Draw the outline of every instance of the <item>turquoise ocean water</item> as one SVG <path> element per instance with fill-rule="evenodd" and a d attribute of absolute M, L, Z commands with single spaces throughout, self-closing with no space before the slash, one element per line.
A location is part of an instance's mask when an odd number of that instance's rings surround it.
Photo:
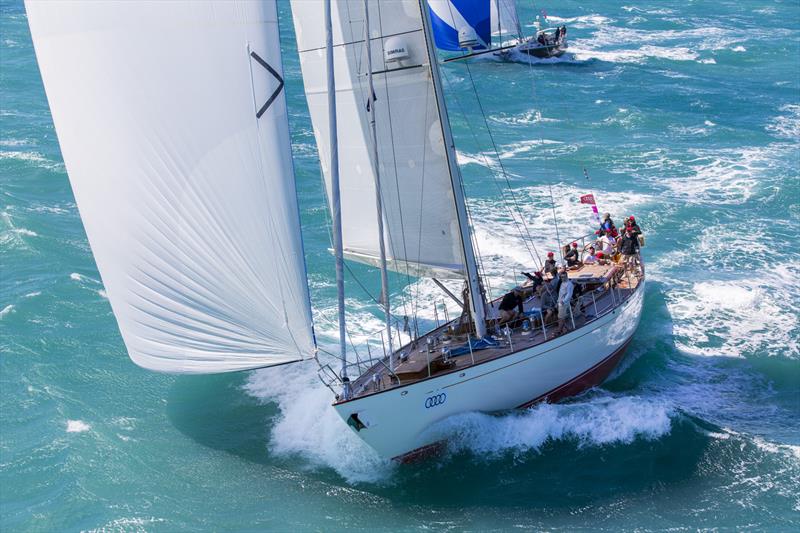
<path fill-rule="evenodd" d="M 0 528 L 4 531 L 344 530 L 682 530 L 708 528 L 786 531 L 800 529 L 800 278 L 800 4 L 796 1 L 650 2 L 643 6 L 607 1 L 521 4 L 526 23 L 543 7 L 568 27 L 572 57 L 530 65 L 489 60 L 444 66 L 445 87 L 483 263 L 495 294 L 513 283 L 513 272 L 533 267 L 501 197 L 505 181 L 497 176 L 501 161 L 541 251 L 555 244 L 548 185 L 552 185 L 561 236 L 588 230 L 586 206 L 577 205 L 578 195 L 594 191 L 602 210 L 621 216 L 636 214 L 647 237 L 648 282 L 643 320 L 624 364 L 605 385 L 569 402 L 495 416 L 468 414 L 449 422 L 452 436 L 447 453 L 427 463 L 401 467 L 378 460 L 332 413 L 330 392 L 316 380 L 314 364 L 224 376 L 175 377 L 145 372 L 129 362 L 91 255 L 64 168 L 32 48 L 23 5 L 0 2 Z M 335 345 L 333 270 L 319 170 L 286 3 L 282 3 L 285 64 L 299 189 L 317 332 L 322 345 Z M 378 309 L 352 278 L 346 287 L 353 339 L 381 327 Z M 432 284 L 394 277 L 391 282 L 397 307 L 419 303 L 429 324 L 431 302 L 441 297 Z M 379 279 L 374 269 L 351 267 L 368 291 L 378 293 Z M 492 150 L 487 124 L 499 150 Z"/>

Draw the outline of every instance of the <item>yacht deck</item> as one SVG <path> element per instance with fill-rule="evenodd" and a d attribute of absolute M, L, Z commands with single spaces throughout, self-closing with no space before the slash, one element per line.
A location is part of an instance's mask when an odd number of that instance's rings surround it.
<path fill-rule="evenodd" d="M 606 265 L 584 265 L 568 272 L 569 278 L 585 288 L 578 305 L 573 306 L 574 314 L 567 318 L 565 330 L 559 334 L 558 320 L 553 320 L 542 327 L 539 296 L 529 294 L 524 302 L 525 316 L 514 321 L 510 328 L 496 327 L 500 298 L 490 303 L 487 310 L 489 328 L 498 344 L 489 348 L 469 350 L 459 355 L 450 355 L 449 351 L 458 348 L 468 348 L 467 335 L 454 333 L 459 321 L 455 319 L 433 330 L 395 351 L 396 363 L 394 372 L 390 371 L 388 358 L 372 361 L 368 369 L 352 382 L 352 398 L 359 397 L 406 385 L 450 372 L 455 372 L 547 342 L 563 334 L 583 327 L 622 304 L 635 290 L 643 276 L 643 272 L 624 271 L 621 265 L 613 263 Z"/>

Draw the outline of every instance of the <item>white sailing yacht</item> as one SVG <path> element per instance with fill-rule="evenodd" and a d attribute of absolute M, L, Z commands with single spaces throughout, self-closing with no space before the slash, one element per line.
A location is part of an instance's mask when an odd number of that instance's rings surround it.
<path fill-rule="evenodd" d="M 137 365 L 160 372 L 203 374 L 263 368 L 317 357 L 292 163 L 276 1 L 136 2 L 28 1 L 26 5 L 37 56 L 69 178 L 95 259 L 130 357 Z M 561 335 L 546 319 L 539 294 L 526 297 L 523 317 L 497 332 L 498 301 L 486 303 L 444 99 L 426 0 L 376 1 L 291 0 L 305 88 L 331 208 L 339 309 L 339 368 L 320 362 L 321 375 L 335 392 L 334 407 L 352 430 L 384 457 L 405 460 L 431 450 L 442 440 L 435 423 L 449 416 L 472 410 L 492 412 L 560 399 L 600 383 L 618 363 L 638 324 L 644 289 L 644 267 L 626 268 L 616 264 L 587 265 L 568 274 L 583 295 L 566 306 L 570 315 Z M 396 347 L 388 279 L 389 269 L 411 276 L 464 280 L 464 314 Z M 348 361 L 343 278 L 344 259 L 375 265 L 381 270 L 386 328 L 378 354 Z"/>
<path fill-rule="evenodd" d="M 532 36 L 526 37 L 519 22 L 516 0 L 428 0 L 431 14 L 434 39 L 439 49 L 454 52 L 461 52 L 461 54 L 448 57 L 445 61 L 463 60 L 487 54 L 506 60 L 512 60 L 520 54 L 543 59 L 560 57 L 567 51 L 566 27 L 542 28 L 539 15 L 534 19 L 535 32 Z"/>

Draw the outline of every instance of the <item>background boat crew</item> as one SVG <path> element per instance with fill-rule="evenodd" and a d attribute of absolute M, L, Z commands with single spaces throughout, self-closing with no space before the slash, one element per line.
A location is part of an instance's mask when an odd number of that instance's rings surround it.
<path fill-rule="evenodd" d="M 498 308 L 500 312 L 499 324 L 505 324 L 512 321 L 522 314 L 524 311 L 523 303 L 524 303 L 523 293 L 521 289 L 516 288 L 504 295 Z"/>
<path fill-rule="evenodd" d="M 536 291 L 540 285 L 544 282 L 544 279 L 541 271 L 537 271 L 532 274 L 525 272 L 521 272 L 522 275 L 526 277 L 528 281 L 525 282 L 524 287 Z"/>
<path fill-rule="evenodd" d="M 578 267 L 581 263 L 578 250 L 578 246 L 577 242 L 573 242 L 564 257 L 566 261 L 568 267 Z"/>
<path fill-rule="evenodd" d="M 582 261 L 585 264 L 593 264 L 597 262 L 597 258 L 596 253 L 594 246 L 589 246 L 589 247 Z"/>
<path fill-rule="evenodd" d="M 601 265 L 604 265 L 608 264 L 608 257 L 606 254 L 601 251 L 596 254 L 597 263 Z"/>
<path fill-rule="evenodd" d="M 557 273 L 557 264 L 554 258 L 554 252 L 547 252 L 547 260 L 545 260 L 543 270 L 545 274 L 550 274 L 552 277 L 556 277 Z"/>
<path fill-rule="evenodd" d="M 626 229 L 626 231 L 620 242 L 620 251 L 622 255 L 623 263 L 626 268 L 635 268 L 636 260 L 639 250 L 639 245 L 638 238 L 630 227 Z"/>
<path fill-rule="evenodd" d="M 557 305 L 558 307 L 558 327 L 557 334 L 563 333 L 570 318 L 570 308 L 572 301 L 574 289 L 574 284 L 569 278 L 566 269 L 561 269 L 558 275 L 561 281 L 558 293 Z"/>

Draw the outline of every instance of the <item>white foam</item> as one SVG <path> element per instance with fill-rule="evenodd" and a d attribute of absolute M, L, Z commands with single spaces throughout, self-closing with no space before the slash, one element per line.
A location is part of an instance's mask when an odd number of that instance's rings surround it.
<path fill-rule="evenodd" d="M 800 105 L 796 104 L 788 104 L 780 107 L 779 110 L 785 114 L 777 116 L 766 125 L 766 130 L 780 137 L 800 142 Z"/>
<path fill-rule="evenodd" d="M 438 436 L 447 437 L 451 451 L 468 450 L 481 457 L 491 456 L 511 451 L 518 453 L 537 451 L 548 441 L 561 440 L 577 440 L 579 446 L 591 446 L 632 443 L 636 438 L 657 439 L 669 433 L 671 426 L 672 407 L 662 402 L 633 396 L 617 397 L 603 397 L 566 404 L 541 404 L 530 410 L 499 416 L 480 413 L 468 413 L 452 417 L 430 429 Z"/>
<path fill-rule="evenodd" d="M 70 274 L 70 279 L 74 281 L 83 282 L 87 282 L 93 284 L 101 284 L 100 280 L 95 279 L 89 276 L 74 272 Z"/>
<path fill-rule="evenodd" d="M 5 159 L 15 160 L 30 163 L 38 167 L 50 170 L 57 170 L 64 171 L 65 169 L 62 163 L 53 162 L 37 152 L 11 151 L 0 151 L 0 160 Z"/>
<path fill-rule="evenodd" d="M 775 296 L 789 293 L 795 286 L 794 280 L 783 280 L 771 272 L 760 269 L 759 276 L 710 280 L 692 283 L 675 281 L 666 294 L 667 306 L 672 317 L 676 345 L 681 349 L 694 355 L 741 357 L 754 354 L 787 357 L 795 359 L 800 358 L 800 344 L 792 333 L 798 326 L 799 305 L 788 298 Z"/>
<path fill-rule="evenodd" d="M 255 372 L 250 375 L 245 390 L 252 395 L 265 401 L 275 402 L 281 412 L 272 428 L 270 440 L 270 451 L 276 455 L 299 456 L 309 461 L 312 466 L 332 468 L 350 482 L 378 482 L 389 477 L 394 467 L 391 463 L 382 459 L 347 427 L 331 406 L 333 394 L 317 380 L 312 364 L 298 364 L 287 367 Z"/>
<path fill-rule="evenodd" d="M 90 425 L 80 420 L 67 420 L 66 432 L 71 433 L 79 433 L 88 431 L 91 429 Z"/>
<path fill-rule="evenodd" d="M 689 149 L 687 154 L 695 156 L 677 167 L 689 168 L 690 173 L 684 176 L 671 174 L 660 175 L 655 179 L 658 185 L 667 187 L 672 195 L 683 203 L 719 205 L 723 204 L 732 205 L 747 203 L 759 188 L 765 187 L 769 181 L 776 179 L 773 170 L 795 148 L 785 143 L 775 143 L 771 145 L 750 148 L 726 149 Z M 675 173 L 676 169 L 667 167 L 665 171 Z"/>
<path fill-rule="evenodd" d="M 743 46 L 739 45 L 732 48 L 731 47 L 731 51 L 738 52 L 745 52 L 748 50 Z"/>
<path fill-rule="evenodd" d="M 532 109 L 521 114 L 513 115 L 508 115 L 504 114 L 490 117 L 491 120 L 498 123 L 509 125 L 528 125 L 540 123 L 552 123 L 561 122 L 561 120 L 554 118 L 544 117 L 540 110 Z"/>
<path fill-rule="evenodd" d="M 562 25 L 566 24 L 574 28 L 578 28 L 605 27 L 615 22 L 615 20 L 598 14 L 591 14 L 568 18 L 564 18 L 552 15 L 548 15 L 546 23 L 554 25 Z M 534 27 L 530 24 L 525 27 Z"/>
<path fill-rule="evenodd" d="M 35 292 L 28 293 L 24 295 L 24 298 L 32 298 L 41 295 L 41 291 L 33 291 Z"/>
<path fill-rule="evenodd" d="M 760 449 L 767 452 L 784 455 L 788 456 L 796 460 L 800 460 L 800 445 L 778 444 L 769 442 L 760 437 L 757 436 L 753 438 L 753 443 Z"/>
<path fill-rule="evenodd" d="M 0 311 L 0 319 L 8 315 L 12 312 L 14 311 L 14 307 L 16 307 L 12 304 L 10 304 L 6 306 L 1 310 Z"/>

